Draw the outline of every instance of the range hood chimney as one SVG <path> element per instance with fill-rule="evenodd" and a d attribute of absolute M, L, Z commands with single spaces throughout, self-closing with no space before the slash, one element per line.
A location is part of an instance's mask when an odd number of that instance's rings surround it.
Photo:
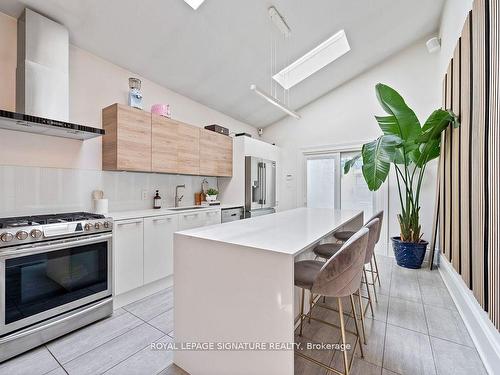
<path fill-rule="evenodd" d="M 18 34 L 16 84 L 16 113 L 0 109 L 0 128 L 81 140 L 97 137 L 104 134 L 104 130 L 67 122 L 69 117 L 69 33 L 65 27 L 29 9 L 25 10 L 18 20 Z"/>
<path fill-rule="evenodd" d="M 69 121 L 69 33 L 65 27 L 29 9 L 25 9 L 18 21 L 18 45 L 16 78 L 17 82 L 16 93 L 16 112 L 24 114 L 64 121 Z"/>

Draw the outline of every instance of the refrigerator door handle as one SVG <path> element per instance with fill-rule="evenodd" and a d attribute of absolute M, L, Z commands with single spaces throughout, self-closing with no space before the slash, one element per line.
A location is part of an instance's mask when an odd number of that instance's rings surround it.
<path fill-rule="evenodd" d="M 263 202 L 264 206 L 266 204 L 267 194 L 267 172 L 266 163 L 263 163 L 263 174 L 264 178 L 263 183 Z"/>

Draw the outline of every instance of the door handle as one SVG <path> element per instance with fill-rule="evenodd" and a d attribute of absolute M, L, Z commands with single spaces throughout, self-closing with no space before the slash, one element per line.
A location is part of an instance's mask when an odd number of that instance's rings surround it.
<path fill-rule="evenodd" d="M 173 220 L 169 217 L 165 218 L 152 219 L 154 220 L 152 221 L 156 223 L 169 221 Z"/>
<path fill-rule="evenodd" d="M 117 225 L 118 226 L 119 226 L 136 225 L 142 223 L 142 220 L 137 220 L 137 221 L 122 223 L 118 222 Z"/>

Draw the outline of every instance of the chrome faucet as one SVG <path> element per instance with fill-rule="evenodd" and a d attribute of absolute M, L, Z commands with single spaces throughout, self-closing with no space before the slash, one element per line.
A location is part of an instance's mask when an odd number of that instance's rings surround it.
<path fill-rule="evenodd" d="M 183 185 L 178 185 L 176 186 L 175 201 L 175 207 L 178 207 L 179 205 L 179 204 L 183 198 L 183 196 L 182 194 L 179 198 L 178 189 L 181 188 L 185 188 L 185 184 L 181 184 Z"/>

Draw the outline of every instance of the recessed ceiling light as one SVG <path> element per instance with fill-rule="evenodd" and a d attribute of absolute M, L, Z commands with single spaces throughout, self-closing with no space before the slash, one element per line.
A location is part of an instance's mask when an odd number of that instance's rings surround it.
<path fill-rule="evenodd" d="M 307 78 L 351 50 L 344 30 L 341 30 L 331 37 L 276 74 L 272 78 L 280 84 L 283 88 L 288 89 L 292 87 Z"/>
<path fill-rule="evenodd" d="M 195 10 L 206 0 L 184 0 L 185 2 Z"/>

